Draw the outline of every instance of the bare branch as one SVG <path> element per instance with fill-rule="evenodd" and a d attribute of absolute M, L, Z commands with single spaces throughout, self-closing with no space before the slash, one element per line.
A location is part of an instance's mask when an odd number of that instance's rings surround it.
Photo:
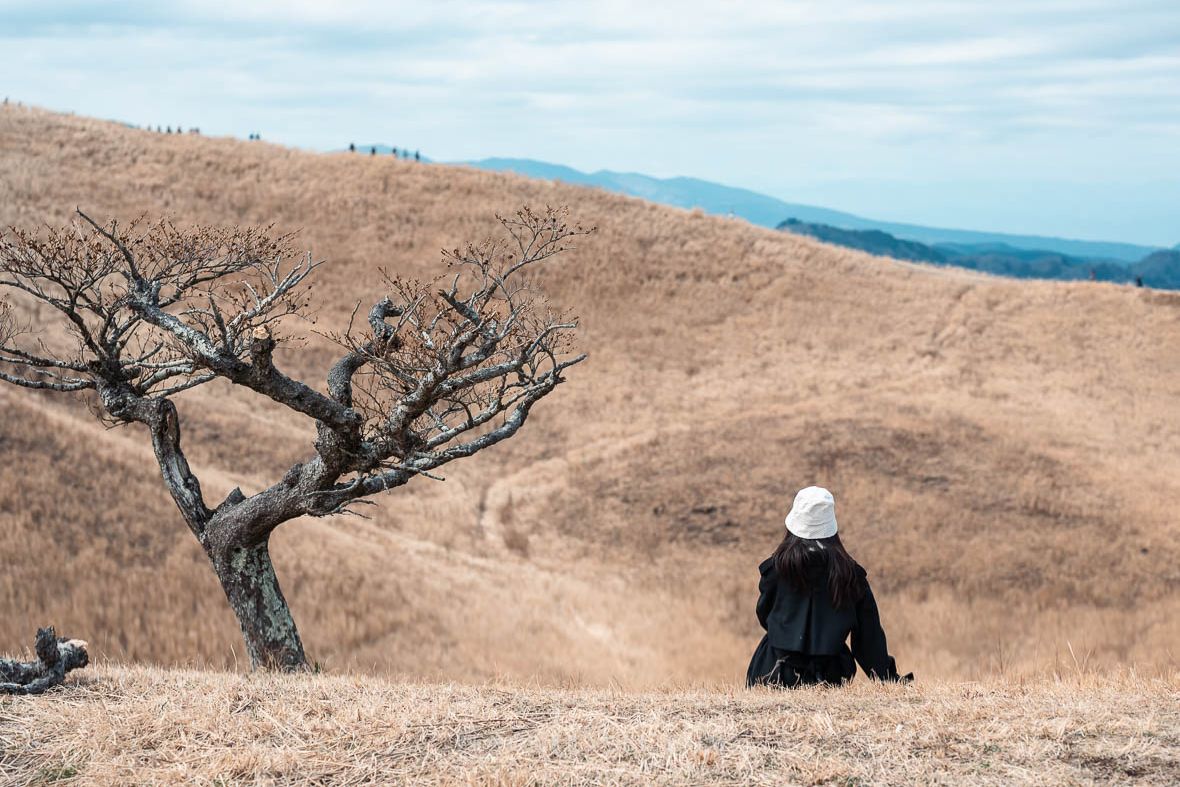
<path fill-rule="evenodd" d="M 277 324 L 288 316 L 301 316 L 307 306 L 305 281 L 318 265 L 308 254 L 293 259 L 287 236 L 273 237 L 267 229 L 230 229 L 203 227 L 182 230 L 164 220 L 143 228 L 141 222 L 101 224 L 79 209 L 79 225 L 54 229 L 35 235 L 14 228 L 0 240 L 0 287 L 47 304 L 63 314 L 82 351 L 80 359 L 51 357 L 8 341 L 0 342 L 0 360 L 20 361 L 38 369 L 65 369 L 91 381 L 65 380 L 47 386 L 20 375 L 7 374 L 6 381 L 58 390 L 105 385 L 128 385 L 140 395 L 170 395 L 219 376 L 263 394 L 295 410 L 341 430 L 354 429 L 359 419 L 342 404 L 279 371 L 270 360 L 271 350 L 259 356 L 254 334 L 261 329 L 277 343 Z"/>
<path fill-rule="evenodd" d="M 128 266 L 128 272 L 133 280 L 140 280 L 140 275 L 134 257 L 116 234 L 117 226 L 115 221 L 111 221 L 111 227 L 109 231 L 97 223 L 82 211 L 80 207 L 76 207 L 75 212 L 80 217 L 96 231 L 118 249 L 123 256 Z"/>
<path fill-rule="evenodd" d="M 89 380 L 76 380 L 50 381 L 32 380 L 0 371 L 0 380 L 19 387 L 37 390 L 46 390 L 60 392 L 74 392 L 94 388 L 95 384 Z"/>
<path fill-rule="evenodd" d="M 532 283 L 520 278 L 523 272 L 568 248 L 570 239 L 591 231 L 566 224 L 564 210 L 536 213 L 526 209 L 501 222 L 509 236 L 444 252 L 444 261 L 453 271 L 443 285 L 386 277 L 391 293 L 370 310 L 367 332 L 354 334 L 352 320 L 346 335 L 334 338 L 347 350 L 329 374 L 328 389 L 333 398 L 364 415 L 363 426 L 347 448 L 346 469 L 359 473 L 351 484 L 330 486 L 325 492 L 337 503 L 397 486 L 457 458 L 470 455 L 512 436 L 523 424 L 532 406 L 563 381 L 562 372 L 585 359 L 584 355 L 567 357 L 578 321 L 551 311 Z M 311 508 L 321 511 L 334 509 L 321 500 Z"/>

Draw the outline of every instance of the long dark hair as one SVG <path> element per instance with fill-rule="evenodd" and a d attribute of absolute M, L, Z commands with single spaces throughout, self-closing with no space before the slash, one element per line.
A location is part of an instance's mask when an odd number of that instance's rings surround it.
<path fill-rule="evenodd" d="M 774 564 L 780 577 L 798 592 L 806 593 L 811 591 L 810 570 L 826 563 L 828 567 L 827 576 L 829 594 L 834 608 L 839 609 L 858 602 L 865 595 L 864 571 L 845 549 L 838 535 L 820 539 L 803 539 L 789 532 L 773 554 Z"/>

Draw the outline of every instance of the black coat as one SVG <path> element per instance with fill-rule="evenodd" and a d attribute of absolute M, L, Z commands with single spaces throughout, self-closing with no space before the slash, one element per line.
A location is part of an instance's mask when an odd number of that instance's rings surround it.
<path fill-rule="evenodd" d="M 863 568 L 857 567 L 864 592 L 859 601 L 839 609 L 833 606 L 827 585 L 828 567 L 826 552 L 811 566 L 808 578 L 809 591 L 798 591 L 780 577 L 771 557 L 760 565 L 759 599 L 756 608 L 757 617 L 766 633 L 754 654 L 747 673 L 747 684 L 774 683 L 788 686 L 803 683 L 837 683 L 853 679 L 857 663 L 868 676 L 884 680 L 900 680 L 894 660 L 889 654 L 876 603 Z"/>

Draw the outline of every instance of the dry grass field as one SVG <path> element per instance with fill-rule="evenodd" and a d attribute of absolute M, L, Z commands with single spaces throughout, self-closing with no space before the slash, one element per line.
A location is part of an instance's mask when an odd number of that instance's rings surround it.
<path fill-rule="evenodd" d="M 40 697 L 0 700 L 0 784 L 418 784 L 554 785 L 559 784 L 903 785 L 922 784 L 1176 784 L 1180 779 L 1180 682 L 1127 677 L 1082 675 L 1028 682 L 993 680 L 983 684 L 926 683 L 903 687 L 860 682 L 847 689 L 768 691 L 675 689 L 653 692 L 391 682 L 359 676 L 251 676 L 140 668 L 94 669 L 67 690 Z"/>
<path fill-rule="evenodd" d="M 285 368 L 323 381 L 332 348 L 311 330 L 340 330 L 355 304 L 380 299 L 378 268 L 427 278 L 438 271 L 439 250 L 491 233 L 495 214 L 527 205 L 567 204 L 576 220 L 601 227 L 543 275 L 546 292 L 582 317 L 581 344 L 592 356 L 510 442 L 448 469 L 446 482 L 421 479 L 384 497 L 371 519 L 296 521 L 278 530 L 272 552 L 311 657 L 330 670 L 466 683 L 495 679 L 631 689 L 737 683 L 758 635 L 753 615 L 758 562 L 774 547 L 795 489 L 816 482 L 836 492 L 844 541 L 869 569 L 898 664 L 923 679 L 1006 679 L 1133 665 L 1145 675 L 1176 675 L 1180 651 L 1180 295 L 1097 284 L 1015 281 L 876 258 L 730 220 L 545 181 L 369 156 L 301 152 L 260 142 L 155 134 L 105 122 L 8 105 L 0 110 L 0 225 L 66 221 L 76 205 L 101 218 L 167 213 L 182 223 L 275 223 L 320 257 L 317 326 L 301 326 L 307 346 L 279 358 Z M 81 401 L 0 387 L 0 650 L 19 650 L 39 624 L 90 640 L 99 659 L 218 669 L 242 667 L 240 636 L 211 571 L 158 480 L 146 435 L 132 429 L 105 430 Z M 254 492 L 307 452 L 313 435 L 276 406 L 215 383 L 179 397 L 186 447 L 211 500 L 234 487 Z M 814 747 L 768 755 L 758 728 L 716 755 L 729 780 L 766 756 L 802 780 L 821 770 L 877 781 L 870 754 L 911 740 L 958 768 L 957 739 L 933 720 L 971 704 L 950 684 L 901 695 L 942 709 L 912 732 L 851 732 L 865 756 L 830 762 Z M 686 706 L 644 695 L 624 703 L 626 718 L 611 715 L 606 694 L 553 694 L 557 718 L 582 704 L 613 747 L 667 719 L 667 762 L 691 770 L 694 747 L 709 750 L 680 716 L 716 706 L 778 707 L 770 698 L 684 694 Z M 59 711 L 86 718 L 105 702 L 143 720 L 155 703 L 142 672 L 100 671 L 91 696 L 53 699 Z M 1077 700 L 1051 681 L 1037 688 L 1063 778 L 1091 767 L 1069 757 L 1067 714 L 1122 696 L 1114 683 Z M 261 746 L 244 768 L 281 768 L 318 722 L 264 699 L 234 718 L 293 732 L 288 748 Z M 840 723 L 819 701 L 855 705 L 891 690 L 866 688 L 847 695 L 800 694 L 799 730 Z M 520 733 L 544 773 L 561 774 L 561 725 L 546 721 Z M 471 742 L 448 775 L 461 780 L 512 728 L 471 726 Z M 426 715 L 474 715 L 500 695 L 453 688 Z M 1084 754 L 1121 764 L 1132 728 Z M 426 690 L 381 684 L 381 702 L 425 701 Z M 161 727 L 153 766 L 165 779 L 167 747 L 186 745 Z M 128 766 L 112 749 L 87 765 L 103 775 Z M 988 693 L 996 709 L 1019 706 L 1021 689 Z M 5 706 L 7 737 L 16 718 L 40 712 L 20 703 Z M 168 686 L 205 686 L 198 674 L 167 673 Z M 727 741 L 745 728 L 735 716 L 714 733 Z M 352 680 L 309 684 L 308 701 Z M 367 688 L 340 713 L 369 713 Z M 409 750 L 438 731 L 406 736 Z M 1018 775 L 1027 762 L 995 757 Z M 525 772 L 502 760 L 506 782 Z M 890 702 L 872 712 L 889 722 Z"/>

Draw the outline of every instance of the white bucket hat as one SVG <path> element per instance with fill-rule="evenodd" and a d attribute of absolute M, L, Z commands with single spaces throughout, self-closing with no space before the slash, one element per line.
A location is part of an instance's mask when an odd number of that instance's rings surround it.
<path fill-rule="evenodd" d="M 837 532 L 837 524 L 834 499 L 831 493 L 822 487 L 811 486 L 798 491 L 792 507 L 785 520 L 787 530 L 798 537 L 808 539 L 820 539 L 834 536 Z"/>

